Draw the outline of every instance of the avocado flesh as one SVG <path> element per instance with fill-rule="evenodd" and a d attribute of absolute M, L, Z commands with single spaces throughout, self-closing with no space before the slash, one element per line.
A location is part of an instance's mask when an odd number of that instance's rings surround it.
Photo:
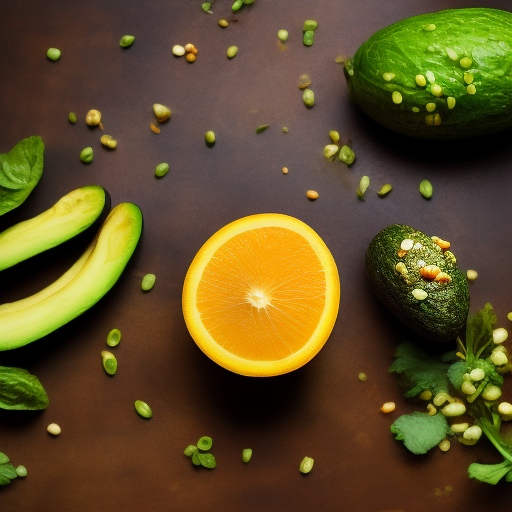
<path fill-rule="evenodd" d="M 50 209 L 31 219 L 17 224 L 0 233 L 0 271 L 56 246 L 83 232 L 93 225 L 110 210 L 110 195 L 100 186 L 88 186 L 73 191 L 62 198 Z"/>
<path fill-rule="evenodd" d="M 50 333 L 80 315 L 101 299 L 112 287 L 119 278 L 136 247 L 142 231 L 142 213 L 136 205 L 129 203 L 122 203 L 112 210 L 102 226 L 96 238 L 73 267 L 49 287 L 30 297 L 16 302 L 0 306 L 0 351 L 21 347 Z"/>
<path fill-rule="evenodd" d="M 469 310 L 469 289 L 465 274 L 459 270 L 448 252 L 443 252 L 434 241 L 423 233 L 405 225 L 392 225 L 379 232 L 370 243 L 366 257 L 367 274 L 373 290 L 386 307 L 401 321 L 424 338 L 434 341 L 448 341 L 456 337 L 459 331 L 465 324 Z M 445 284 L 422 278 L 420 274 L 420 267 L 435 265 L 450 276 L 451 280 Z M 399 253 L 403 239 L 412 239 L 419 248 L 412 249 L 400 258 Z M 427 291 L 427 297 L 423 300 L 416 299 L 412 293 L 416 289 Z M 408 268 L 406 275 L 401 274 L 396 267 L 400 261 Z"/>
<path fill-rule="evenodd" d="M 345 72 L 352 100 L 377 122 L 395 131 L 414 137 L 448 139 L 483 135 L 512 127 L 512 13 L 491 8 L 471 8 L 467 9 L 454 9 L 411 17 L 378 31 L 359 47 L 354 57 L 345 63 Z M 443 89 L 440 96 L 434 95 L 432 87 L 435 83 Z M 392 95 L 395 91 L 400 93 L 401 101 L 395 104 Z M 422 86 L 416 82 L 416 76 L 424 76 L 426 84 Z M 470 59 L 468 68 L 462 65 L 461 60 L 466 57 Z M 427 104 L 436 105 L 433 111 L 427 111 Z M 448 97 L 455 100 L 454 106 L 448 103 Z"/>

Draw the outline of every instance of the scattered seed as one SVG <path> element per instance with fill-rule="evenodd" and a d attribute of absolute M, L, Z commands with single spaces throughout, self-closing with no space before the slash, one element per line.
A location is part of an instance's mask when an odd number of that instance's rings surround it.
<path fill-rule="evenodd" d="M 213 145 L 215 142 L 215 133 L 212 131 L 207 131 L 205 135 L 205 140 L 207 144 L 208 145 Z"/>
<path fill-rule="evenodd" d="M 347 145 L 343 145 L 340 150 L 339 157 L 339 159 L 345 163 L 349 166 L 354 162 L 355 158 L 355 154 L 352 149 L 348 146 Z"/>
<path fill-rule="evenodd" d="M 340 136 L 338 132 L 333 130 L 329 132 L 329 135 L 332 141 L 335 143 L 339 142 L 340 138 Z"/>
<path fill-rule="evenodd" d="M 456 99 L 453 97 L 448 97 L 447 100 L 447 105 L 449 109 L 453 109 L 454 108 L 456 103 Z"/>
<path fill-rule="evenodd" d="M 402 262 L 398 262 L 395 267 L 396 271 L 400 273 L 401 274 L 407 274 L 407 269 L 406 265 Z"/>
<path fill-rule="evenodd" d="M 161 163 L 157 165 L 155 172 L 155 176 L 158 177 L 162 177 L 166 175 L 169 170 L 169 164 L 167 163 Z"/>
<path fill-rule="evenodd" d="M 380 409 L 383 413 L 389 413 L 395 410 L 396 406 L 394 402 L 387 402 L 382 405 Z"/>
<path fill-rule="evenodd" d="M 302 90 L 308 88 L 311 83 L 311 79 L 309 75 L 307 74 L 301 74 L 298 81 L 298 88 Z"/>
<path fill-rule="evenodd" d="M 435 76 L 433 72 L 431 71 L 427 71 L 425 74 L 425 75 L 427 79 L 430 83 L 434 83 L 435 81 Z"/>
<path fill-rule="evenodd" d="M 211 10 L 210 11 L 212 4 L 211 2 L 204 2 L 201 7 L 202 7 L 202 10 L 209 14 L 213 14 Z"/>
<path fill-rule="evenodd" d="M 103 366 L 105 370 L 109 375 L 113 375 L 116 373 L 117 369 L 117 361 L 114 355 L 110 352 L 106 351 L 102 351 L 101 353 Z"/>
<path fill-rule="evenodd" d="M 304 23 L 303 27 L 303 31 L 305 32 L 308 31 L 314 31 L 317 29 L 318 23 L 314 20 L 306 20 Z"/>
<path fill-rule="evenodd" d="M 508 331 L 504 328 L 500 327 L 493 330 L 493 342 L 496 344 L 500 344 L 507 340 L 508 336 Z"/>
<path fill-rule="evenodd" d="M 436 96 L 438 96 L 438 97 L 442 95 L 442 87 L 437 84 L 433 84 L 431 87 L 431 93 Z"/>
<path fill-rule="evenodd" d="M 356 192 L 358 197 L 361 199 L 363 198 L 365 193 L 369 186 L 370 182 L 370 180 L 368 176 L 363 176 L 360 181 L 359 186 Z"/>
<path fill-rule="evenodd" d="M 467 423 L 455 423 L 457 424 L 452 424 L 451 427 L 452 431 L 456 433 L 463 433 L 469 426 L 469 424 Z"/>
<path fill-rule="evenodd" d="M 100 124 L 101 120 L 101 114 L 98 110 L 94 109 L 90 110 L 89 110 L 86 116 L 86 124 L 90 126 L 96 126 Z"/>
<path fill-rule="evenodd" d="M 171 117 L 171 110 L 167 107 L 161 104 L 153 104 L 153 109 L 158 121 L 161 123 L 167 120 Z"/>
<path fill-rule="evenodd" d="M 26 467 L 22 465 L 19 465 L 16 469 L 17 476 L 23 478 L 27 476 L 28 473 Z"/>
<path fill-rule="evenodd" d="M 234 12 L 239 10 L 243 7 L 244 3 L 243 0 L 235 0 L 235 1 L 232 6 L 232 11 L 234 11 Z"/>
<path fill-rule="evenodd" d="M 507 319 L 510 321 L 512 321 L 512 312 L 509 312 L 507 315 Z"/>
<path fill-rule="evenodd" d="M 472 63 L 472 59 L 468 58 L 470 57 L 465 57 L 460 60 L 460 64 L 463 68 L 467 68 L 471 67 Z"/>
<path fill-rule="evenodd" d="M 468 72 L 464 72 L 464 82 L 467 84 L 472 84 L 474 80 L 474 76 L 470 73 Z"/>
<path fill-rule="evenodd" d="M 131 35 L 124 35 L 121 39 L 119 43 L 121 47 L 125 48 L 130 47 L 133 43 L 135 39 L 135 37 Z"/>
<path fill-rule="evenodd" d="M 282 170 L 283 173 L 286 174 L 290 171 L 288 169 L 287 167 L 283 167 Z"/>
<path fill-rule="evenodd" d="M 346 59 L 347 58 L 343 55 L 338 55 L 335 59 L 335 63 L 341 64 L 345 63 Z"/>
<path fill-rule="evenodd" d="M 198 450 L 207 451 L 211 449 L 213 443 L 211 438 L 207 436 L 204 436 L 199 439 L 197 446 Z"/>
<path fill-rule="evenodd" d="M 468 94 L 472 95 L 476 94 L 476 88 L 474 84 L 471 84 L 467 86 L 467 90 Z"/>
<path fill-rule="evenodd" d="M 289 131 L 289 130 L 285 125 L 282 129 L 283 133 L 288 133 Z"/>
<path fill-rule="evenodd" d="M 74 112 L 70 112 L 68 118 L 68 119 L 71 124 L 75 124 L 77 121 L 77 117 L 75 113 Z"/>
<path fill-rule="evenodd" d="M 313 201 L 316 200 L 319 196 L 318 192 L 317 192 L 313 190 L 308 190 L 307 193 L 308 200 L 309 199 Z"/>
<path fill-rule="evenodd" d="M 244 463 L 248 463 L 251 459 L 252 455 L 252 449 L 248 448 L 247 449 L 243 449 L 242 454 L 242 460 Z"/>
<path fill-rule="evenodd" d="M 436 29 L 436 25 L 434 24 L 428 24 L 422 27 L 426 31 L 434 31 Z"/>
<path fill-rule="evenodd" d="M 82 151 L 80 155 L 80 160 L 84 163 L 89 163 L 93 161 L 93 150 L 91 147 L 87 147 L 82 150 Z"/>
<path fill-rule="evenodd" d="M 313 45 L 314 39 L 314 31 L 310 30 L 306 31 L 305 31 L 303 35 L 303 44 L 307 46 L 309 46 Z"/>
<path fill-rule="evenodd" d="M 198 52 L 197 48 L 193 45 L 193 44 L 189 43 L 185 45 L 185 51 L 194 54 L 195 56 Z"/>
<path fill-rule="evenodd" d="M 59 49 L 55 48 L 49 48 L 47 51 L 47 58 L 53 61 L 58 61 L 61 56 L 61 52 Z"/>
<path fill-rule="evenodd" d="M 142 401 L 136 399 L 135 404 L 135 408 L 137 412 L 140 416 L 144 418 L 149 419 L 152 417 L 152 411 L 148 404 Z"/>
<path fill-rule="evenodd" d="M 156 127 L 152 122 L 150 125 L 150 128 L 154 133 L 159 134 L 161 132 L 160 128 Z"/>
<path fill-rule="evenodd" d="M 54 423 L 51 423 L 47 428 L 48 433 L 49 433 L 54 436 L 57 436 L 61 434 L 61 428 L 58 424 Z"/>
<path fill-rule="evenodd" d="M 465 439 L 472 440 L 477 440 L 481 437 L 482 433 L 482 429 L 478 426 L 477 425 L 473 425 L 464 431 L 463 436 Z"/>
<path fill-rule="evenodd" d="M 398 104 L 402 103 L 403 99 L 401 93 L 398 91 L 394 91 L 392 94 L 392 99 L 393 103 Z"/>
<path fill-rule="evenodd" d="M 196 59 L 196 55 L 193 53 L 187 53 L 186 58 L 186 59 L 189 63 L 193 63 Z"/>
<path fill-rule="evenodd" d="M 194 454 L 193 453 L 197 451 L 197 447 L 193 445 L 189 445 L 184 451 L 184 455 L 188 456 L 186 457 L 190 457 Z"/>
<path fill-rule="evenodd" d="M 466 408 L 464 404 L 458 403 L 452 403 L 447 405 L 442 409 L 442 411 L 443 415 L 447 417 L 454 417 L 462 415 L 466 412 Z"/>
<path fill-rule="evenodd" d="M 201 464 L 201 463 L 198 456 L 199 455 L 198 450 L 195 450 L 192 454 L 192 463 L 197 466 L 200 466 Z"/>
<path fill-rule="evenodd" d="M 335 144 L 331 144 L 324 147 L 324 156 L 328 159 L 329 159 L 337 154 L 336 153 L 339 151 L 339 146 L 338 146 Z"/>
<path fill-rule="evenodd" d="M 429 400 L 432 398 L 432 391 L 430 390 L 424 390 L 419 394 L 419 398 L 422 400 L 428 401 Z"/>
<path fill-rule="evenodd" d="M 229 24 L 227 20 L 226 19 L 223 19 L 219 20 L 218 24 L 222 27 L 227 27 Z"/>
<path fill-rule="evenodd" d="M 308 107 L 312 107 L 314 104 L 314 94 L 312 90 L 310 89 L 305 89 L 303 93 L 303 98 L 304 104 Z"/>
<path fill-rule="evenodd" d="M 466 274 L 467 274 L 467 278 L 469 282 L 474 282 L 478 276 L 478 273 L 474 270 L 468 270 Z"/>
<path fill-rule="evenodd" d="M 500 351 L 493 350 L 491 354 L 490 358 L 492 362 L 495 366 L 502 366 L 508 363 L 508 358 L 506 354 L 504 352 Z"/>
<path fill-rule="evenodd" d="M 445 439 L 438 444 L 440 445 L 438 445 L 441 451 L 446 452 L 450 449 L 450 441 L 447 439 Z"/>
<path fill-rule="evenodd" d="M 421 110 L 417 107 L 412 107 L 412 111 L 415 113 L 421 112 L 419 111 Z"/>
<path fill-rule="evenodd" d="M 367 374 L 363 372 L 360 372 L 358 375 L 358 379 L 362 382 L 368 381 L 367 380 Z"/>
<path fill-rule="evenodd" d="M 279 30 L 278 33 L 278 37 L 280 41 L 284 42 L 288 39 L 288 35 L 289 35 L 287 30 Z"/>
<path fill-rule="evenodd" d="M 116 148 L 117 144 L 117 141 L 112 138 L 112 136 L 108 135 L 103 135 L 100 140 L 102 145 L 103 145 L 111 149 L 112 149 Z"/>
<path fill-rule="evenodd" d="M 420 75 L 416 75 L 415 80 L 417 85 L 421 87 L 425 87 L 426 85 L 426 80 L 424 75 L 418 74 Z"/>
<path fill-rule="evenodd" d="M 436 108 L 436 104 L 432 102 L 426 104 L 426 110 L 429 112 L 433 112 Z"/>
<path fill-rule="evenodd" d="M 414 245 L 414 240 L 410 239 L 405 239 L 401 241 L 401 243 L 400 248 L 405 251 L 408 251 L 412 249 Z"/>
<path fill-rule="evenodd" d="M 418 300 L 423 300 L 427 298 L 428 294 L 426 291 L 418 288 L 416 288 L 411 292 L 414 297 Z"/>
<path fill-rule="evenodd" d="M 439 406 L 443 405 L 446 401 L 452 402 L 453 400 L 451 396 L 447 393 L 441 392 L 437 394 L 436 394 L 433 400 L 435 406 Z"/>
<path fill-rule="evenodd" d="M 146 274 L 143 279 L 142 282 L 141 287 L 143 291 L 150 291 L 154 286 L 156 280 L 156 276 L 153 274 Z"/>
<path fill-rule="evenodd" d="M 172 53 L 176 56 L 183 56 L 185 53 L 185 49 L 183 46 L 179 45 L 174 45 L 172 49 Z"/>
<path fill-rule="evenodd" d="M 420 184 L 419 189 L 421 194 L 424 198 L 429 199 L 432 197 L 433 192 L 433 188 L 431 183 L 427 180 L 423 180 Z"/>
<path fill-rule="evenodd" d="M 216 461 L 214 456 L 210 453 L 197 453 L 197 457 L 202 466 L 207 468 L 210 469 L 214 469 L 216 466 Z"/>
<path fill-rule="evenodd" d="M 305 456 L 301 463 L 299 468 L 300 472 L 304 474 L 308 474 L 312 469 L 314 464 L 314 459 Z"/>
<path fill-rule="evenodd" d="M 269 125 L 267 123 L 266 125 L 262 125 L 256 128 L 255 132 L 258 134 L 263 132 L 264 131 L 269 128 Z"/>
<path fill-rule="evenodd" d="M 437 410 L 435 406 L 432 404 L 428 404 L 427 406 L 428 414 L 431 416 L 435 416 L 433 415 L 437 414 Z"/>
<path fill-rule="evenodd" d="M 435 279 L 439 274 L 441 271 L 439 267 L 435 265 L 426 265 L 428 266 L 423 266 L 420 270 L 420 274 L 422 278 L 429 279 Z M 421 263 L 424 264 L 423 260 Z"/>
<path fill-rule="evenodd" d="M 383 79 L 386 81 L 390 81 L 396 76 L 395 74 L 390 72 L 383 73 Z"/>
<path fill-rule="evenodd" d="M 109 333 L 107 337 L 107 341 L 106 342 L 108 346 L 113 347 L 117 346 L 120 342 L 121 338 L 121 334 L 120 330 L 116 329 L 112 329 Z"/>
<path fill-rule="evenodd" d="M 470 372 L 470 376 L 473 381 L 477 382 L 483 380 L 485 377 L 485 373 L 483 369 L 479 368 L 475 368 Z"/>
<path fill-rule="evenodd" d="M 511 404 L 507 402 L 501 402 L 498 407 L 498 411 L 501 415 L 505 415 L 507 416 L 512 415 L 512 404 Z"/>
<path fill-rule="evenodd" d="M 377 193 L 379 197 L 383 197 L 387 195 L 392 190 L 392 186 L 390 184 L 386 184 L 381 187 L 381 188 Z"/>
<path fill-rule="evenodd" d="M 464 381 L 461 387 L 462 392 L 467 395 L 471 395 L 475 393 L 476 391 L 476 389 L 474 385 L 469 381 Z"/>
<path fill-rule="evenodd" d="M 232 46 L 228 48 L 227 53 L 227 57 L 230 59 L 237 55 L 238 49 L 236 46 Z"/>

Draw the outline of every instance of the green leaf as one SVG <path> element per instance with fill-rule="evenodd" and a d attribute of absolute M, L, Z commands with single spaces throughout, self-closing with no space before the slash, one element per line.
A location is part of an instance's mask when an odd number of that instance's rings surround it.
<path fill-rule="evenodd" d="M 467 362 L 463 361 L 458 362 L 453 364 L 449 369 L 447 373 L 450 381 L 454 388 L 460 391 L 462 385 L 464 381 L 463 375 L 470 372 L 470 366 Z"/>
<path fill-rule="evenodd" d="M 512 474 L 512 463 L 506 460 L 499 464 L 495 464 L 491 465 L 474 463 L 469 466 L 468 471 L 470 478 L 474 478 L 483 482 L 495 485 L 504 477 L 507 476 L 506 481 L 512 481 L 509 479 Z"/>
<path fill-rule="evenodd" d="M 49 404 L 49 400 L 47 395 L 39 380 L 33 375 L 24 369 L 0 366 L 0 408 L 11 410 L 38 410 L 47 408 Z"/>
<path fill-rule="evenodd" d="M 43 169 L 43 161 L 44 145 L 40 137 L 33 136 L 19 142 L 9 153 L 4 154 L 0 154 L 0 216 L 22 204 L 40 179 Z"/>
<path fill-rule="evenodd" d="M 0 485 L 6 485 L 10 483 L 13 479 L 17 477 L 16 469 L 14 467 L 9 461 L 9 458 L 4 454 L 0 452 Z"/>
<path fill-rule="evenodd" d="M 466 344 L 468 360 L 478 352 L 478 348 L 484 345 L 492 339 L 493 327 L 497 320 L 491 304 L 487 303 L 484 307 L 474 315 L 469 317 L 466 326 Z"/>
<path fill-rule="evenodd" d="M 216 467 L 216 461 L 213 455 L 209 453 L 198 453 L 198 458 L 200 462 L 204 467 L 212 469 Z"/>
<path fill-rule="evenodd" d="M 403 375 L 411 382 L 415 385 L 404 395 L 407 397 L 413 397 L 428 389 L 435 395 L 441 392 L 448 393 L 448 383 L 447 372 L 450 365 L 441 362 L 420 348 L 410 342 L 405 342 L 398 347 L 395 354 L 396 358 L 389 370 L 391 372 L 395 371 Z"/>
<path fill-rule="evenodd" d="M 396 420 L 391 426 L 391 432 L 396 435 L 396 439 L 404 442 L 405 447 L 414 454 L 424 454 L 432 448 L 438 445 L 446 436 L 451 430 L 443 414 L 438 414 L 431 416 L 427 413 L 414 412 L 411 414 L 403 415 Z"/>

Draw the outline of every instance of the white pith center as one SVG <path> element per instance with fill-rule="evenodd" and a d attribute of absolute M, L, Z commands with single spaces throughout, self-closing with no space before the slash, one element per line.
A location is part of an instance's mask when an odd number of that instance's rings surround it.
<path fill-rule="evenodd" d="M 263 290 L 259 288 L 254 287 L 247 293 L 246 298 L 247 302 L 248 302 L 259 310 L 266 307 L 271 304 L 271 299 Z"/>

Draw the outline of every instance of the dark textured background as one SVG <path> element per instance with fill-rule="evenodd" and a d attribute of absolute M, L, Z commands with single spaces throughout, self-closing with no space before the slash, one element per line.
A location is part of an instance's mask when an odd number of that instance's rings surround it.
<path fill-rule="evenodd" d="M 141 244 L 113 291 L 85 315 L 42 340 L 0 356 L 0 364 L 26 367 L 38 376 L 49 394 L 50 408 L 38 413 L 0 411 L 0 450 L 28 468 L 29 476 L 0 489 L 1 511 L 275 511 L 309 510 L 361 512 L 487 510 L 508 506 L 512 483 L 494 488 L 468 479 L 466 471 L 471 462 L 499 462 L 499 454 L 486 442 L 467 448 L 454 441 L 448 454 L 436 449 L 424 457 L 411 456 L 389 433 L 389 424 L 400 414 L 416 408 L 403 399 L 395 376 L 387 373 L 395 347 L 404 333 L 373 296 L 365 277 L 364 254 L 371 237 L 395 221 L 450 240 L 462 269 L 475 268 L 480 276 L 471 287 L 472 311 L 492 301 L 501 326 L 507 326 L 506 313 L 511 309 L 510 234 L 512 185 L 510 131 L 480 140 L 441 142 L 411 140 L 377 127 L 350 103 L 342 70 L 333 60 L 340 54 L 351 55 L 374 31 L 408 16 L 448 8 L 480 5 L 477 1 L 367 0 L 259 0 L 239 13 L 225 30 L 216 24 L 222 16 L 232 20 L 231 1 L 216 0 L 211 16 L 200 10 L 201 0 L 0 1 L 0 152 L 6 152 L 25 136 L 40 135 L 46 144 L 44 177 L 22 207 L 0 218 L 0 229 L 43 212 L 68 192 L 82 185 L 101 184 L 111 193 L 113 204 L 132 200 L 142 208 L 145 226 Z M 295 216 L 314 228 L 332 251 L 341 275 L 340 315 L 328 343 L 314 360 L 293 374 L 267 379 L 242 378 L 219 367 L 200 352 L 188 334 L 181 312 L 181 288 L 187 268 L 200 246 L 220 227 L 244 215 L 273 211 Z M 51 283 L 71 265 L 86 243 L 66 245 L 0 275 L 0 302 L 20 299 Z M 326 162 L 321 152 L 333 128 L 352 141 L 358 159 L 352 167 Z M 194 468 L 181 451 L 204 434 L 213 437 L 218 467 L 212 471 Z M 114 379 L 104 375 L 100 357 L 108 333 L 114 326 L 122 330 L 122 341 L 114 351 L 120 366 Z M 115 152 L 100 147 L 100 131 L 87 128 L 84 114 L 93 107 L 102 111 L 105 132 L 119 141 Z M 149 130 L 154 102 L 168 105 L 174 114 L 158 136 Z M 306 110 L 296 80 L 304 72 L 311 74 L 316 106 Z M 172 56 L 172 45 L 193 42 L 200 52 L 193 65 Z M 305 48 L 301 41 L 303 21 L 309 17 L 319 22 L 313 47 Z M 149 422 L 137 417 L 133 405 L 135 399 L 147 400 L 155 414 Z M 140 291 L 141 278 L 148 272 L 157 274 L 156 287 L 147 295 Z M 372 179 L 364 203 L 354 194 L 363 173 Z M 434 183 L 433 200 L 422 199 L 417 188 L 423 178 Z M 314 471 L 304 478 L 297 469 L 305 454 L 315 459 Z M 89 145 L 95 149 L 94 163 L 86 166 L 79 161 L 80 150 Z M 169 161 L 171 171 L 160 181 L 153 176 L 156 164 Z M 291 33 L 284 52 L 280 50 L 276 32 L 283 27 Z M 45 58 L 47 47 L 60 47 L 63 57 L 56 63 Z M 125 51 L 117 44 L 123 34 L 135 34 L 135 44 Z M 51 421 L 62 425 L 62 436 L 52 439 L 45 431 Z M 383 416 L 378 408 L 389 399 L 398 403 L 396 412 Z M 204 133 L 211 128 L 218 138 L 214 149 L 204 146 Z M 387 181 L 395 187 L 387 198 L 378 198 L 375 192 Z M 253 448 L 253 460 L 245 467 L 239 458 L 244 447 Z M 306 189 L 316 189 L 321 196 L 313 204 L 305 198 Z M 234 43 L 239 54 L 229 62 L 224 52 Z M 508 0 L 494 0 L 486 6 L 510 8 Z M 79 122 L 73 126 L 66 121 L 69 111 L 77 112 Z M 265 122 L 272 126 L 259 136 L 253 130 Z M 365 384 L 356 379 L 360 370 L 370 376 Z"/>

